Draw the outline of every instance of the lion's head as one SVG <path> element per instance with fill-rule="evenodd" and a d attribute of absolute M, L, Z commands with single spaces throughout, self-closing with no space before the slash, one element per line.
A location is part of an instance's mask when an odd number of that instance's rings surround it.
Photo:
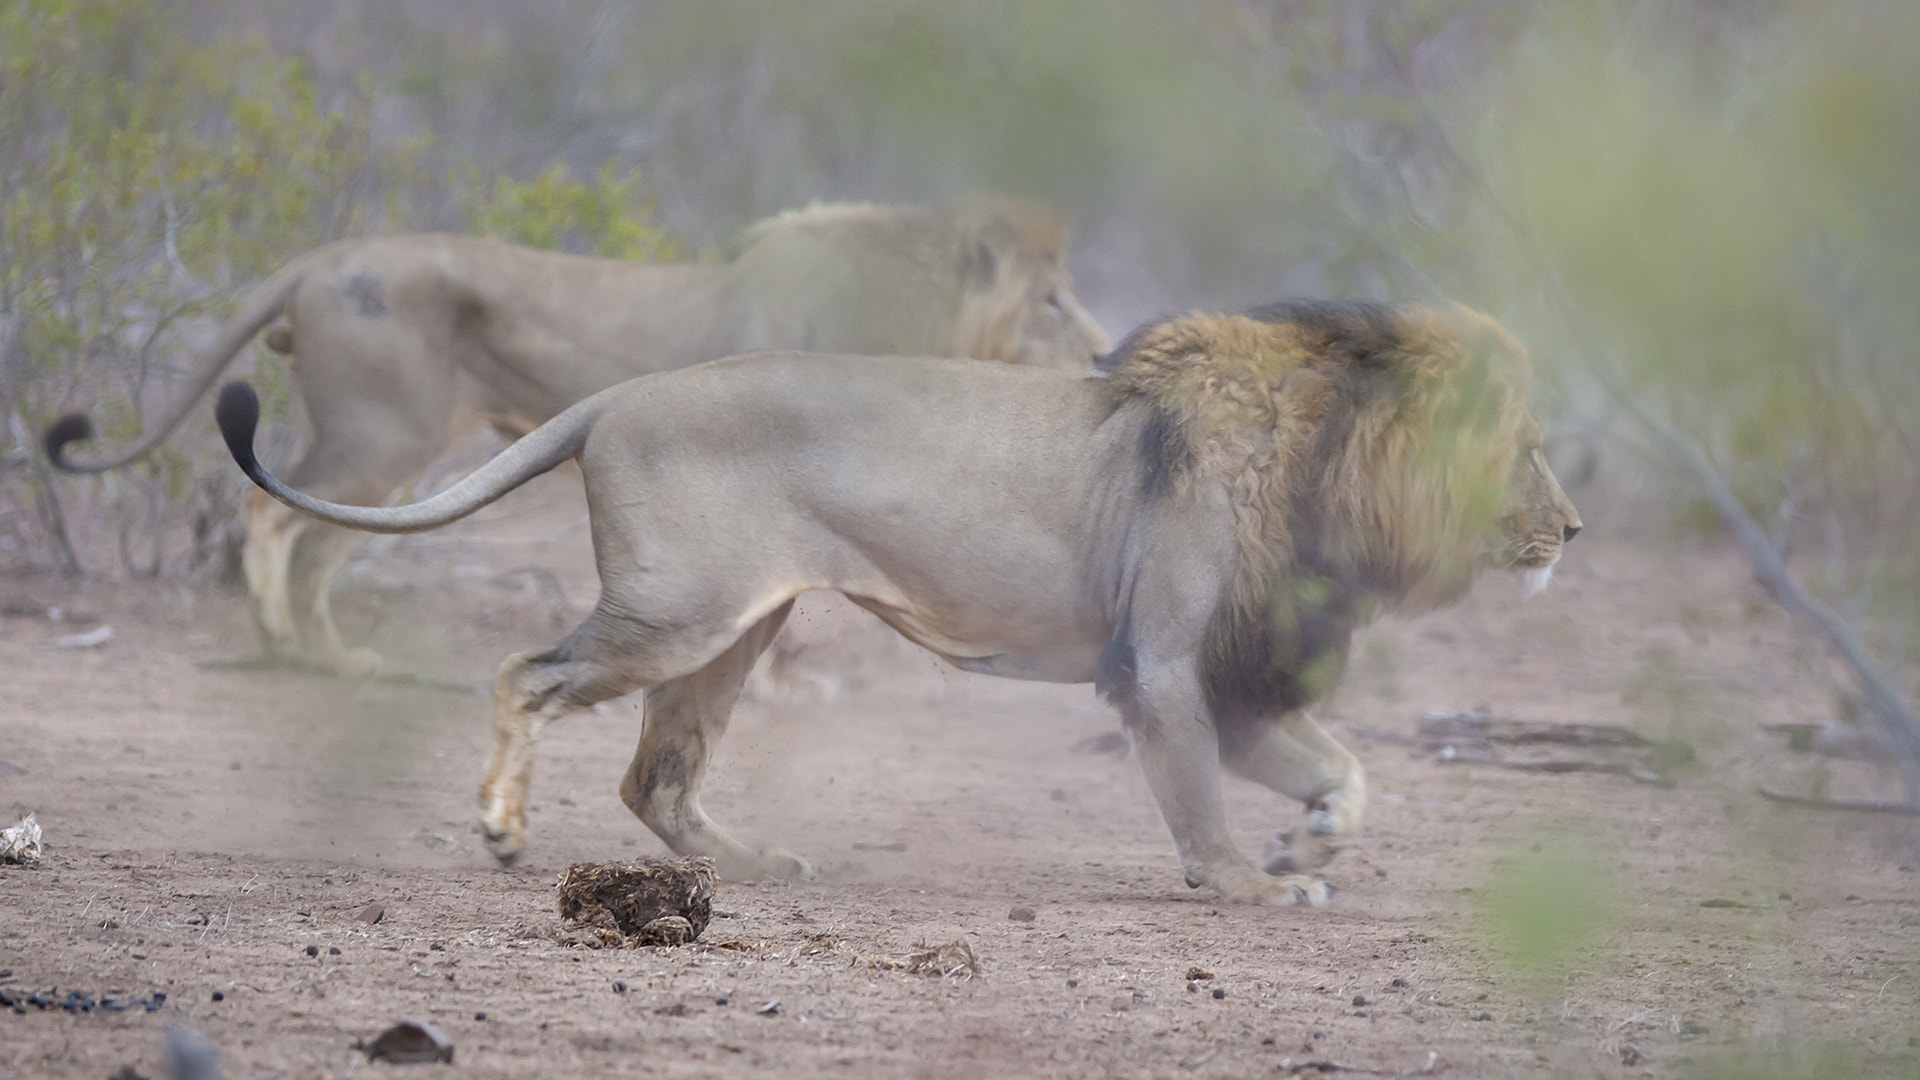
<path fill-rule="evenodd" d="M 1268 714 L 1302 706 L 1330 689 L 1340 671 L 1351 630 L 1382 610 L 1425 611 L 1459 599 L 1480 569 L 1491 566 L 1525 570 L 1540 585 L 1581 522 L 1540 454 L 1540 430 L 1525 406 L 1531 370 L 1521 346 L 1492 319 L 1457 305 L 1285 302 L 1238 316 L 1189 315 L 1150 325 L 1130 336 L 1107 362 L 1117 393 L 1150 409 L 1143 448 L 1149 496 L 1177 498 L 1197 485 L 1224 487 L 1234 514 L 1236 561 L 1210 626 L 1202 663 L 1215 711 Z"/>
<path fill-rule="evenodd" d="M 829 203 L 780 214 L 757 224 L 743 234 L 736 266 L 749 318 L 767 323 L 767 341 L 787 348 L 802 340 L 810 350 L 961 356 L 1082 372 L 1111 347 L 1110 339 L 1077 299 L 1064 264 L 1065 225 L 1044 206 L 997 197 L 975 196 L 931 208 Z"/>

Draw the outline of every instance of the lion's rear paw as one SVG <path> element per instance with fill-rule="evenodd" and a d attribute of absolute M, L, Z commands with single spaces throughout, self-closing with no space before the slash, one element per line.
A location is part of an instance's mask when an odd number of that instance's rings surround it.
<path fill-rule="evenodd" d="M 733 857 L 718 858 L 720 877 L 734 881 L 810 881 L 817 877 L 815 870 L 805 859 L 784 850 Z"/>

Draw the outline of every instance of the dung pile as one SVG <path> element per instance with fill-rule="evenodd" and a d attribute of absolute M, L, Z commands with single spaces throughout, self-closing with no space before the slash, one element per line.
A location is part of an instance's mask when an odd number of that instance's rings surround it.
<path fill-rule="evenodd" d="M 561 873 L 558 884 L 558 908 L 563 919 L 593 931 L 600 944 L 618 946 L 681 945 L 696 939 L 709 923 L 714 885 L 714 861 L 706 856 L 680 859 L 645 859 L 619 862 L 571 864 Z"/>

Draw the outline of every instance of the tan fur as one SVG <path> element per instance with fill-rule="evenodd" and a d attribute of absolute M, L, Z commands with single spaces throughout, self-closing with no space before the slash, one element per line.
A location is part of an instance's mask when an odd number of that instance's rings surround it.
<path fill-rule="evenodd" d="M 1063 262 L 1064 227 L 1045 207 L 977 196 L 934 208 L 826 204 L 775 216 L 745 231 L 738 255 L 726 262 L 649 264 L 572 256 L 463 236 L 421 235 L 342 241 L 305 254 L 260 287 L 197 365 L 185 392 L 129 451 L 110 461 L 68 464 L 84 472 L 117 467 L 157 445 L 254 334 L 265 328 L 269 346 L 286 353 L 313 427 L 311 446 L 287 478 L 301 489 L 338 502 L 378 505 L 418 477 L 455 436 L 480 422 L 521 435 L 582 398 L 625 379 L 748 350 L 780 348 L 981 358 L 1085 372 L 1111 342 L 1074 296 Z M 358 541 L 268 503 L 248 510 L 243 558 L 258 627 L 270 652 L 345 674 L 377 668 L 376 654 L 342 644 L 326 605 L 331 578 Z"/>
<path fill-rule="evenodd" d="M 443 494 L 411 506 L 367 510 L 308 500 L 241 459 L 274 495 L 334 524 L 392 532 L 432 528 L 470 512 L 565 459 L 580 461 L 589 500 L 603 596 L 590 618 L 553 649 L 508 657 L 497 676 L 494 753 L 482 785 L 483 825 L 497 856 L 511 860 L 526 844 L 526 796 L 538 733 L 556 717 L 646 687 L 641 743 L 619 789 L 626 805 L 677 853 L 712 855 L 730 878 L 806 875 L 803 859 L 742 845 L 709 818 L 698 802 L 701 779 L 747 673 L 803 590 L 837 589 L 912 640 L 967 671 L 1097 685 L 1119 707 L 1190 884 L 1245 902 L 1325 904 L 1328 887 L 1309 875 L 1355 834 L 1366 799 L 1361 764 L 1303 712 L 1331 683 L 1353 627 L 1384 608 L 1422 608 L 1455 596 L 1484 565 L 1548 566 L 1580 523 L 1538 456 L 1538 431 L 1524 411 L 1525 357 L 1491 321 L 1462 309 L 1344 305 L 1240 317 L 1193 316 L 1150 327 L 1121 346 L 1109 379 L 971 362 L 778 353 L 736 358 L 622 384 L 582 402 Z M 1305 804 L 1303 827 L 1256 868 L 1229 839 L 1220 790 L 1222 766 Z M 252 432 L 223 412 L 223 431 L 244 448 Z"/>

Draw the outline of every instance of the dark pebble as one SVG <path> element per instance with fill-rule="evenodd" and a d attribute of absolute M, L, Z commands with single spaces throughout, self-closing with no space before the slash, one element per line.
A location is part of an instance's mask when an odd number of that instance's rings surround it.
<path fill-rule="evenodd" d="M 214 1002 L 219 1002 L 223 1001 L 225 996 L 222 991 L 214 990 L 211 995 L 211 1000 Z"/>
<path fill-rule="evenodd" d="M 0 979 L 12 978 L 14 972 L 10 969 L 0 969 Z"/>
<path fill-rule="evenodd" d="M 310 957 L 316 957 L 319 953 L 319 947 L 316 945 L 308 945 L 305 950 L 306 954 Z"/>
<path fill-rule="evenodd" d="M 723 1006 L 728 1004 L 728 998 L 724 996 L 715 997 L 715 1004 L 718 1006 Z"/>
<path fill-rule="evenodd" d="M 1217 1000 L 1224 999 L 1227 995 L 1226 989 L 1219 987 L 1215 987 L 1212 991 L 1212 997 Z"/>
<path fill-rule="evenodd" d="M 625 983 L 622 981 L 616 981 L 612 983 L 613 990 L 617 993 L 625 993 L 627 988 Z"/>
<path fill-rule="evenodd" d="M 335 946 L 329 946 L 328 951 L 329 955 L 334 955 L 336 956 L 341 955 L 341 951 L 339 947 Z"/>
<path fill-rule="evenodd" d="M 1375 873 L 1378 878 L 1386 878 L 1388 875 L 1388 871 L 1384 868 L 1375 867 Z"/>
<path fill-rule="evenodd" d="M 486 1021 L 487 1014 L 483 1011 L 474 1013 L 474 1021 Z"/>
<path fill-rule="evenodd" d="M 1491 1014 L 1483 1011 L 1472 1018 L 1476 1021 L 1488 1021 L 1492 1020 Z"/>
<path fill-rule="evenodd" d="M 1363 994 L 1356 994 L 1351 1001 L 1352 1005 L 1357 1008 L 1366 1006 L 1368 1002 L 1366 998 Z"/>
<path fill-rule="evenodd" d="M 1408 984 L 1404 978 L 1395 977 L 1389 985 L 1395 988 L 1405 988 Z"/>
<path fill-rule="evenodd" d="M 1069 978 L 1066 982 L 1067 988 L 1075 988 L 1080 984 L 1076 978 Z"/>
<path fill-rule="evenodd" d="M 1033 908 L 1025 907 L 1013 907 L 1008 914 L 1008 920 L 1018 922 L 1034 922 L 1037 916 Z"/>

